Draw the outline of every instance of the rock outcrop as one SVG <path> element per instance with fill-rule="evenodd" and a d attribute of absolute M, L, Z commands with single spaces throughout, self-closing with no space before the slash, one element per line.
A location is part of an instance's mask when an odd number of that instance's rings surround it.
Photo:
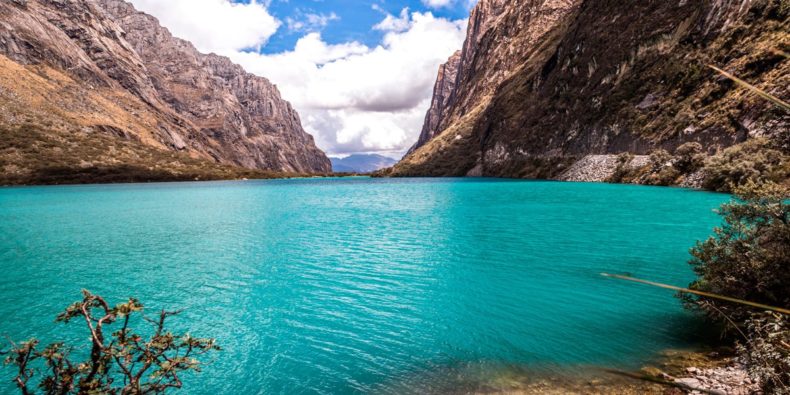
<path fill-rule="evenodd" d="M 440 66 L 437 80 L 434 87 L 431 105 L 426 115 L 422 131 L 418 140 L 408 153 L 410 153 L 422 146 L 435 137 L 440 131 L 455 92 L 457 75 L 461 59 L 461 51 L 458 51 L 450 57 L 446 63 Z"/>
<path fill-rule="evenodd" d="M 0 76 L 0 104 L 5 110 L 0 115 L 0 125 L 13 128 L 24 122 L 62 133 L 93 131 L 111 135 L 150 149 L 166 150 L 195 159 L 229 166 L 297 173 L 322 173 L 331 171 L 330 161 L 303 129 L 298 114 L 267 79 L 249 74 L 223 56 L 201 54 L 188 42 L 175 38 L 152 17 L 136 11 L 133 6 L 122 0 L 7 0 L 0 3 L 0 60 L 5 65 Z M 100 157 L 81 158 L 103 164 L 114 159 L 106 153 Z"/>
<path fill-rule="evenodd" d="M 396 176 L 453 176 L 476 175 L 507 177 L 557 178 L 577 161 L 590 155 L 648 154 L 657 149 L 672 151 L 686 142 L 700 142 L 710 154 L 755 137 L 775 139 L 790 126 L 790 116 L 706 67 L 714 64 L 785 100 L 790 96 L 790 62 L 787 57 L 790 40 L 786 32 L 790 10 L 782 0 L 684 0 L 679 2 L 652 0 L 615 1 L 567 0 L 481 0 L 471 14 L 467 37 L 459 59 L 453 59 L 440 70 L 435 96 L 418 143 L 400 163 L 384 174 Z M 456 71 L 455 82 L 447 82 L 448 70 Z"/>

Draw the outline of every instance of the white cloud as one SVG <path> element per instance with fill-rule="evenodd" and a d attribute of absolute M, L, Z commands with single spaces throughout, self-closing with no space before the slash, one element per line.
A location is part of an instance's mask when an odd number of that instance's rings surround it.
<path fill-rule="evenodd" d="M 410 27 L 411 23 L 409 12 L 409 8 L 404 8 L 401 12 L 399 16 L 395 16 L 391 14 L 387 14 L 384 20 L 374 26 L 374 30 L 386 31 L 390 31 L 401 32 L 406 30 Z"/>
<path fill-rule="evenodd" d="M 299 15 L 296 18 L 292 17 L 288 17 L 285 19 L 288 29 L 293 32 L 312 32 L 319 31 L 328 25 L 332 21 L 336 21 L 340 19 L 336 13 L 332 12 L 331 13 L 325 14 L 308 13 Z"/>
<path fill-rule="evenodd" d="M 330 154 L 345 154 L 357 152 L 376 152 L 403 153 L 417 140 L 428 105 L 438 68 L 453 52 L 460 48 L 465 37 L 466 21 L 453 21 L 436 17 L 429 13 L 402 11 L 398 16 L 388 15 L 372 29 L 384 32 L 381 43 L 373 48 L 357 42 L 328 44 L 318 32 L 308 32 L 298 41 L 293 50 L 277 54 L 264 54 L 247 50 L 265 42 L 279 24 L 260 3 L 231 5 L 228 0 L 131 0 L 140 8 L 160 18 L 161 22 L 178 36 L 191 41 L 202 50 L 210 50 L 229 57 L 250 72 L 267 78 L 278 85 L 285 99 L 289 100 L 299 112 L 306 130 L 314 135 L 319 146 Z M 319 17 L 313 20 L 318 26 L 333 19 L 330 13 L 325 20 Z M 188 11 L 186 4 L 203 11 Z M 204 16 L 210 9 L 216 15 Z M 246 13 L 258 15 L 249 20 Z"/>
<path fill-rule="evenodd" d="M 235 3 L 225 0 L 130 0 L 137 9 L 155 16 L 176 36 L 190 41 L 202 52 L 226 53 L 244 48 L 257 48 L 265 44 L 282 23 L 270 15 L 265 5 L 253 0 L 249 4 Z"/>
<path fill-rule="evenodd" d="M 370 48 L 358 43 L 326 44 L 318 33 L 308 34 L 299 40 L 294 50 L 276 55 L 263 55 L 256 53 L 238 53 L 231 56 L 250 72 L 268 77 L 279 86 L 283 94 L 300 112 L 305 128 L 315 135 L 320 146 L 331 154 L 380 151 L 403 152 L 417 140 L 430 99 L 438 67 L 462 44 L 465 34 L 465 21 L 452 21 L 435 17 L 430 13 L 406 12 L 397 17 L 390 15 L 374 27 L 386 32 L 380 45 Z"/>
<path fill-rule="evenodd" d="M 433 8 L 437 8 L 448 7 L 454 3 L 454 1 L 452 0 L 425 0 L 421 1 L 427 6 Z"/>

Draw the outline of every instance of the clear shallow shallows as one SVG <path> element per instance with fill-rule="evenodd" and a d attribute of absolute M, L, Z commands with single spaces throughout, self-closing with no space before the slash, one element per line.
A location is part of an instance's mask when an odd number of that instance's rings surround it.
<path fill-rule="evenodd" d="M 49 341 L 75 337 L 76 328 L 55 325 L 52 319 L 86 287 L 114 302 L 133 295 L 152 308 L 187 308 L 174 326 L 188 327 L 193 333 L 217 338 L 224 349 L 201 374 L 188 379 L 186 394 L 431 392 L 459 386 L 467 372 L 490 368 L 560 369 L 586 365 L 638 366 L 663 349 L 690 345 L 684 330 L 693 324 L 670 292 L 602 278 L 600 272 L 625 273 L 684 286 L 694 277 L 687 266 L 688 248 L 719 222 L 712 210 L 729 196 L 687 190 L 618 185 L 482 180 L 380 180 L 363 178 L 172 184 L 7 188 L 0 192 L 0 334 L 21 340 L 34 335 Z M 4 380 L 0 392 L 12 391 Z"/>

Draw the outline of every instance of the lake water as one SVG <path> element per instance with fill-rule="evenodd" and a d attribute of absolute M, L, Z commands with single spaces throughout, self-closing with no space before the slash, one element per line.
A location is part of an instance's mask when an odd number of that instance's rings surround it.
<path fill-rule="evenodd" d="M 355 178 L 171 184 L 0 188 L 0 334 L 19 340 L 35 336 L 45 340 L 87 341 L 81 326 L 54 324 L 54 317 L 86 287 L 116 303 L 132 295 L 151 308 L 187 309 L 171 325 L 202 336 L 216 337 L 224 350 L 209 360 L 204 372 L 187 378 L 185 394 L 303 393 L 425 393 L 474 386 L 480 372 L 514 369 L 553 371 L 599 365 L 627 368 L 639 367 L 664 349 L 693 346 L 689 333 L 696 321 L 684 311 L 671 292 L 601 277 L 600 272 L 621 273 L 686 286 L 694 276 L 686 263 L 689 248 L 720 222 L 713 209 L 730 198 L 725 195 L 678 189 L 619 185 L 465 179 L 377 179 Z M 4 377 L 0 394 L 14 390 Z"/>

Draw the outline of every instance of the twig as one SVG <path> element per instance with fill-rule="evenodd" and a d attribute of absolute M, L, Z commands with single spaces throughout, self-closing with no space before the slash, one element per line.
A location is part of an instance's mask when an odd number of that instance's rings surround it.
<path fill-rule="evenodd" d="M 626 276 L 605 273 L 601 273 L 602 276 L 612 278 L 634 282 L 653 286 L 666 289 L 677 291 L 684 293 L 689 293 L 705 297 L 722 300 L 749 306 L 765 310 L 772 311 L 786 315 L 790 315 L 790 310 L 786 309 L 748 301 L 716 294 L 684 288 L 674 286 L 635 278 Z"/>
<path fill-rule="evenodd" d="M 708 67 L 716 71 L 725 77 L 733 81 L 737 84 L 754 93 L 763 98 L 772 102 L 790 112 L 790 104 L 770 94 L 765 91 L 750 84 L 743 80 L 717 67 L 712 65 L 708 65 Z"/>

